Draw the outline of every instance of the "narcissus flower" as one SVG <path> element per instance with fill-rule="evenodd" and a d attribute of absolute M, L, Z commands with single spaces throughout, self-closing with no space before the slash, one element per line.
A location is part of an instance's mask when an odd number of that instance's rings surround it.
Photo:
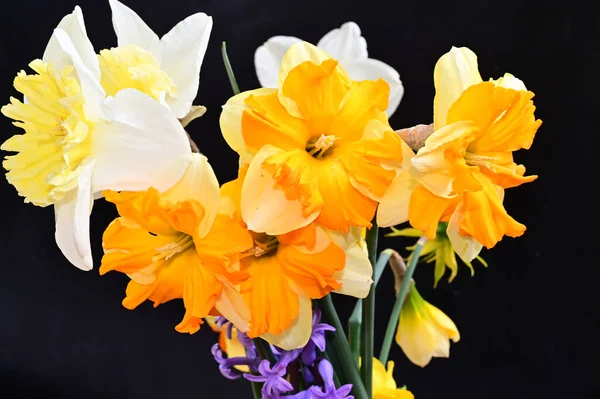
<path fill-rule="evenodd" d="M 388 116 L 392 115 L 397 108 L 404 94 L 404 88 L 397 71 L 390 66 L 380 61 L 368 57 L 366 38 L 361 36 L 361 30 L 355 22 L 347 22 L 340 27 L 329 32 L 318 41 L 317 47 L 339 61 L 341 66 L 346 69 L 351 79 L 356 80 L 376 80 L 380 78 L 386 81 L 390 87 L 389 101 L 387 109 Z M 257 76 L 262 87 L 273 88 L 278 88 L 278 77 L 280 66 L 286 52 L 292 45 L 302 41 L 296 37 L 286 36 L 274 36 L 268 40 L 256 50 L 254 59 Z"/>
<path fill-rule="evenodd" d="M 387 107 L 389 87 L 383 80 L 353 81 L 339 63 L 314 46 L 302 41 L 290 47 L 282 62 L 278 79 L 278 89 L 261 89 L 244 92 L 231 98 L 224 107 L 220 121 L 222 132 L 227 142 L 250 166 L 242 189 L 241 208 L 242 215 L 250 230 L 271 235 L 283 234 L 306 226 L 314 221 L 327 229 L 348 232 L 351 226 L 368 227 L 381 197 L 396 175 L 402 160 L 402 141 L 390 128 L 384 111 Z"/>
<path fill-rule="evenodd" d="M 100 67 L 92 45 L 87 36 L 81 9 L 77 6 L 73 13 L 64 17 L 55 30 L 47 46 L 42 59 L 33 61 L 30 66 L 35 73 L 31 74 L 21 71 L 14 80 L 14 86 L 24 97 L 22 101 L 12 97 L 10 103 L 2 108 L 2 113 L 15 121 L 14 125 L 26 131 L 21 135 L 15 135 L 2 144 L 1 149 L 18 153 L 6 157 L 2 165 L 8 170 L 7 178 L 25 200 L 39 206 L 54 205 L 56 218 L 56 242 L 67 259 L 80 269 L 90 270 L 93 264 L 89 238 L 89 217 L 94 199 L 105 189 L 137 191 L 153 187 L 159 190 L 166 190 L 175 184 L 183 175 L 191 160 L 191 152 L 187 136 L 180 123 L 168 109 L 140 91 L 125 88 L 108 99 L 100 83 Z"/>
<path fill-rule="evenodd" d="M 450 283 L 456 277 L 458 270 L 458 263 L 456 259 L 455 251 L 449 238 L 446 233 L 447 227 L 447 223 L 441 222 L 438 227 L 435 239 L 426 241 L 422 249 L 420 259 L 428 263 L 435 262 L 434 277 L 434 287 L 436 287 L 439 281 L 446 272 L 446 268 L 450 269 L 451 274 L 448 280 Z M 420 237 L 424 235 L 422 231 L 411 228 L 399 229 L 392 227 L 392 233 L 386 234 L 386 236 L 391 237 L 403 236 L 404 237 Z M 463 262 L 469 267 L 472 276 L 474 273 L 474 268 L 471 262 Z M 475 257 L 482 264 L 487 268 L 487 262 L 480 256 Z M 415 249 L 415 245 L 405 248 L 411 252 Z"/>
<path fill-rule="evenodd" d="M 203 13 L 193 14 L 178 24 L 160 39 L 134 11 L 116 0 L 109 0 L 113 15 L 113 24 L 118 40 L 118 47 L 101 51 L 99 57 L 102 85 L 108 94 L 112 95 L 124 88 L 135 88 L 168 105 L 177 118 L 183 118 L 188 114 L 198 91 L 200 70 L 207 47 L 213 23 L 212 18 Z"/>
<path fill-rule="evenodd" d="M 112 192 L 104 194 L 107 200 L 116 204 L 120 216 L 109 225 L 103 236 L 103 245 L 105 252 L 100 270 L 101 274 L 114 270 L 126 273 L 132 280 L 128 284 L 123 305 L 131 310 L 146 300 L 151 300 L 156 306 L 172 299 L 183 298 L 186 312 L 182 322 L 175 328 L 179 331 L 193 333 L 199 329 L 203 319 L 214 309 L 234 323 L 240 331 L 247 331 L 248 315 L 241 296 L 235 288 L 247 276 L 239 270 L 239 254 L 251 247 L 252 242 L 248 232 L 226 214 L 219 214 L 219 189 L 217 180 L 205 157 L 194 153 L 194 158 L 182 180 L 166 192 L 160 193 L 152 188 L 142 193 Z"/>
<path fill-rule="evenodd" d="M 241 256 L 241 271 L 249 274 L 249 279 L 241 283 L 241 290 L 250 312 L 250 329 L 247 336 L 254 337 L 261 337 L 282 349 L 289 350 L 305 346 L 311 337 L 313 317 L 311 299 L 318 299 L 333 291 L 362 298 L 368 294 L 371 282 L 372 269 L 358 228 L 353 228 L 349 234 L 333 232 L 312 224 L 304 228 L 284 234 L 274 235 L 249 231 L 254 245 Z M 240 195 L 247 176 L 243 167 L 239 178 L 222 186 L 221 191 L 222 208 L 229 210 L 229 215 L 237 219 L 241 227 L 248 228 L 241 216 L 240 207 Z"/>
<path fill-rule="evenodd" d="M 373 386 L 373 399 L 414 399 L 414 395 L 409 391 L 404 388 L 398 388 L 393 376 L 394 362 L 389 360 L 387 368 L 376 358 L 373 358 L 373 378 L 372 382 Z"/>
<path fill-rule="evenodd" d="M 461 337 L 453 321 L 440 310 L 426 301 L 421 297 L 413 283 L 409 291 L 402 308 L 396 338 L 396 342 L 402 349 L 411 362 L 422 367 L 426 366 L 433 357 L 449 357 L 450 340 L 458 342 Z"/>
<path fill-rule="evenodd" d="M 386 192 L 379 209 L 378 220 L 382 226 L 391 226 L 409 220 L 412 226 L 425 232 L 428 238 L 433 239 L 440 221 L 448 223 L 447 234 L 460 257 L 467 262 L 475 258 L 482 246 L 491 248 L 505 235 L 516 237 L 524 233 L 525 227 L 508 215 L 502 203 L 505 189 L 535 180 L 537 176 L 524 176 L 525 166 L 514 163 L 512 152 L 521 149 L 529 149 L 541 121 L 534 118 L 533 93 L 526 90 L 524 83 L 508 73 L 498 80 L 483 82 L 478 72 L 476 55 L 467 48 L 454 48 L 439 59 L 434 72 L 436 95 L 434 102 L 434 132 L 411 160 L 411 167 L 407 176 L 399 176 Z"/>

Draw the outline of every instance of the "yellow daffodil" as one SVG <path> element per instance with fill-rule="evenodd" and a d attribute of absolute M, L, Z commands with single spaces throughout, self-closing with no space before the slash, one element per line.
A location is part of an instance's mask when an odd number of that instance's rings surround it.
<path fill-rule="evenodd" d="M 434 287 L 436 287 L 439 281 L 446 272 L 446 268 L 450 269 L 451 274 L 448 280 L 450 283 L 456 277 L 458 270 L 458 263 L 456 259 L 455 251 L 449 238 L 446 233 L 447 227 L 447 223 L 441 222 L 438 227 L 435 239 L 426 241 L 422 249 L 420 259 L 428 263 L 435 262 L 434 277 Z M 392 227 L 392 232 L 385 236 L 392 237 L 402 236 L 407 237 L 420 237 L 424 235 L 424 232 L 412 228 L 398 229 Z M 471 262 L 463 262 L 469 267 L 472 276 L 474 274 L 474 269 Z M 475 258 L 480 261 L 486 268 L 487 264 L 480 255 Z M 414 245 L 406 248 L 408 250 L 413 251 L 415 247 Z"/>
<path fill-rule="evenodd" d="M 101 82 L 108 95 L 113 95 L 124 88 L 135 88 L 168 105 L 177 118 L 183 118 L 188 114 L 198 91 L 200 70 L 207 47 L 213 23 L 212 18 L 203 13 L 196 13 L 183 20 L 160 39 L 134 11 L 116 0 L 109 0 L 113 15 L 113 24 L 118 40 L 118 47 L 101 51 L 98 57 L 101 73 Z"/>
<path fill-rule="evenodd" d="M 24 130 L 25 134 L 12 136 L 1 146 L 2 150 L 18 153 L 6 157 L 3 163 L 8 180 L 25 200 L 39 206 L 54 205 L 56 220 L 56 242 L 67 259 L 80 269 L 90 270 L 93 265 L 89 236 L 89 217 L 94 199 L 104 190 L 145 190 L 152 186 L 159 190 L 166 190 L 175 184 L 185 172 L 191 160 L 191 153 L 187 136 L 179 121 L 168 109 L 138 90 L 126 89 L 107 97 L 100 83 L 100 67 L 92 45 L 87 36 L 81 9 L 77 6 L 73 13 L 63 18 L 53 33 L 42 58 L 29 63 L 33 74 L 21 71 L 14 80 L 14 86 L 23 96 L 23 101 L 11 97 L 10 103 L 2 108 L 2 113 L 15 121 L 14 125 Z"/>
<path fill-rule="evenodd" d="M 405 175 L 399 176 L 386 192 L 379 209 L 378 220 L 382 226 L 391 226 L 409 220 L 412 226 L 425 232 L 428 238 L 433 239 L 440 221 L 448 223 L 447 234 L 459 256 L 467 262 L 475 258 L 483 246 L 491 248 L 505 235 L 516 237 L 523 234 L 525 227 L 508 215 L 502 203 L 505 189 L 535 180 L 536 176 L 524 176 L 525 166 L 514 163 L 512 152 L 521 149 L 529 149 L 541 121 L 534 118 L 533 93 L 526 90 L 524 83 L 508 73 L 498 80 L 483 82 L 479 74 L 476 55 L 468 48 L 454 48 L 439 59 L 434 72 L 436 95 L 434 102 L 434 133 L 426 139 L 424 145 L 410 161 L 410 167 Z"/>
<path fill-rule="evenodd" d="M 131 278 L 122 304 L 129 309 L 133 309 L 146 300 L 151 300 L 156 306 L 172 299 L 183 298 L 186 312 L 182 322 L 175 328 L 179 331 L 193 333 L 198 330 L 202 321 L 214 308 L 243 331 L 247 330 L 248 315 L 241 296 L 235 287 L 247 277 L 240 271 L 239 254 L 250 248 L 252 244 L 250 234 L 229 216 L 219 212 L 219 189 L 217 180 L 205 157 L 194 153 L 194 159 L 181 181 L 168 191 L 161 193 L 152 188 L 142 193 L 111 192 L 105 194 L 107 200 L 116 204 L 121 216 L 113 221 L 103 235 L 104 254 L 100 274 L 113 270 L 125 273 Z"/>
<path fill-rule="evenodd" d="M 373 386 L 373 399 L 414 399 L 414 396 L 411 392 L 404 388 L 398 388 L 393 376 L 394 362 L 389 360 L 387 369 L 377 358 L 373 358 L 373 378 L 372 382 Z"/>
<path fill-rule="evenodd" d="M 385 111 L 388 105 L 389 87 L 383 80 L 371 81 L 352 81 L 339 63 L 314 46 L 301 42 L 290 47 L 283 59 L 279 73 L 277 89 L 261 89 L 244 92 L 230 99 L 224 107 L 220 121 L 222 132 L 227 142 L 250 166 L 242 189 L 241 213 L 250 230 L 271 235 L 283 234 L 306 226 L 315 221 L 326 229 L 348 232 L 351 226 L 368 227 L 381 197 L 395 176 L 402 160 L 402 141 L 389 127 Z"/>
<path fill-rule="evenodd" d="M 389 103 L 386 111 L 389 117 L 396 111 L 404 93 L 404 88 L 397 71 L 390 66 L 379 60 L 369 58 L 366 39 L 362 36 L 359 26 L 354 22 L 346 22 L 339 28 L 334 29 L 322 37 L 317 44 L 317 47 L 339 61 L 341 66 L 347 70 L 351 80 L 376 80 L 380 78 L 386 81 L 390 87 Z M 268 40 L 256 50 L 254 60 L 257 76 L 262 87 L 278 88 L 278 74 L 284 56 L 287 50 L 294 44 L 303 41 L 299 38 L 288 36 L 274 36 Z"/>
<path fill-rule="evenodd" d="M 304 346 L 310 337 L 312 330 L 312 312 L 311 299 L 321 298 L 333 291 L 362 298 L 366 296 L 370 288 L 372 269 L 358 228 L 354 228 L 349 234 L 335 233 L 312 224 L 307 227 L 284 234 L 272 235 L 250 231 L 254 245 L 242 255 L 240 270 L 251 277 L 242 283 L 241 290 L 250 312 L 251 322 L 248 336 L 252 338 L 259 336 L 273 344 L 289 350 Z M 226 184 L 221 188 L 222 204 L 223 209 L 228 209 L 229 215 L 237 219 L 240 225 L 247 229 L 247 224 L 243 221 L 240 209 L 240 202 L 244 180 L 250 173 L 251 165 L 246 175 L 245 167 L 241 169 L 239 178 Z"/>
<path fill-rule="evenodd" d="M 453 321 L 440 310 L 426 301 L 421 297 L 413 283 L 411 287 L 401 310 L 399 323 L 396 338 L 397 343 L 411 362 L 422 367 L 426 366 L 433 357 L 449 357 L 450 341 L 458 342 L 461 337 Z"/>

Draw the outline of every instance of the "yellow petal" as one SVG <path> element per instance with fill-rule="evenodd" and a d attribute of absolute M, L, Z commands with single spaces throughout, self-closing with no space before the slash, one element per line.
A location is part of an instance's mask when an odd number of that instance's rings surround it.
<path fill-rule="evenodd" d="M 462 222 L 464 214 L 464 204 L 460 203 L 457 207 L 450 218 L 446 232 L 454 250 L 465 263 L 470 262 L 478 256 L 483 246 L 474 238 L 469 236 L 461 235 L 460 230 L 460 226 Z"/>
<path fill-rule="evenodd" d="M 508 72 L 504 76 L 496 80 L 490 80 L 496 85 L 502 87 L 519 91 L 527 91 L 526 87 L 523 81 L 517 78 Z"/>
<path fill-rule="evenodd" d="M 436 93 L 434 100 L 434 130 L 439 129 L 446 125 L 446 120 L 448 111 L 452 105 L 469 86 L 482 82 L 477 63 L 477 56 L 469 49 L 465 47 L 457 48 L 453 46 L 450 51 L 441 57 L 436 64 L 434 71 L 434 81 Z"/>

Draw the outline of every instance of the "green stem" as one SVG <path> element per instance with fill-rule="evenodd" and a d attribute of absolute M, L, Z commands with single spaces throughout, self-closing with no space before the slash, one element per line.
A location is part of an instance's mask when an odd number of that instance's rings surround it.
<path fill-rule="evenodd" d="M 226 46 L 226 42 L 222 42 L 222 56 L 226 71 L 233 91 L 236 95 L 240 93 L 240 90 L 235 77 L 227 52 Z"/>
<path fill-rule="evenodd" d="M 398 295 L 394 304 L 387 327 L 379 358 L 380 361 L 385 365 L 388 359 L 389 353 L 396 328 L 399 321 L 399 316 L 410 286 L 413 274 L 415 270 L 423 247 L 427 240 L 427 238 L 423 236 L 417 242 L 414 250 L 410 257 L 410 258 L 406 273 L 403 278 Z"/>
<path fill-rule="evenodd" d="M 369 293 L 363 302 L 362 327 L 362 335 L 360 352 L 361 354 L 361 375 L 364 386 L 369 398 L 372 398 L 373 389 L 372 384 L 373 371 L 374 337 L 375 305 L 375 287 L 373 284 L 370 289 Z M 379 229 L 374 218 L 372 227 L 366 232 L 366 241 L 369 259 L 374 269 L 376 267 L 377 251 L 378 235 Z"/>
<path fill-rule="evenodd" d="M 336 330 L 332 335 L 332 339 L 333 349 L 341 362 L 344 369 L 344 373 L 347 380 L 342 382 L 353 384 L 353 393 L 356 399 L 368 399 L 369 397 L 361 380 L 358 369 L 353 361 L 351 351 L 342 325 L 336 311 L 330 294 L 319 300 L 320 307 L 328 323 L 332 325 Z"/>
<path fill-rule="evenodd" d="M 360 355 L 360 350 L 362 318 L 362 299 L 358 299 L 348 322 L 349 332 L 349 340 L 353 357 L 357 365 Z M 391 249 L 386 249 L 380 253 L 379 257 L 375 266 L 374 271 L 373 286 L 376 287 L 379 281 L 387 263 L 395 251 Z"/>
<path fill-rule="evenodd" d="M 261 391 L 261 386 L 262 384 L 254 382 L 251 382 L 251 385 L 254 399 L 261 399 L 262 394 Z"/>
<path fill-rule="evenodd" d="M 266 342 L 263 339 L 259 338 L 255 338 L 252 340 L 256 348 L 258 355 L 263 359 L 265 359 L 269 361 L 271 365 L 274 365 L 276 361 L 274 356 L 270 348 Z"/>

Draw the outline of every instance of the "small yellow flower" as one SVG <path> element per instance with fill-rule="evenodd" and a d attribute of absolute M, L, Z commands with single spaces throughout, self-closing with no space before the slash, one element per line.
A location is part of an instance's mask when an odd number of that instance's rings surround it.
<path fill-rule="evenodd" d="M 447 267 L 452 273 L 447 281 L 452 282 L 456 276 L 458 271 L 458 265 L 455 251 L 449 238 L 446 233 L 447 223 L 439 223 L 435 239 L 431 240 L 427 240 L 423 247 L 421 254 L 421 260 L 427 263 L 431 263 L 435 261 L 434 278 L 434 287 L 436 287 L 439 281 L 445 273 Z M 392 233 L 387 234 L 388 237 L 396 237 L 400 236 L 407 237 L 420 237 L 424 235 L 424 232 L 413 228 L 397 229 L 392 227 Z M 474 274 L 474 269 L 471 262 L 463 261 L 469 267 L 472 276 Z M 480 261 L 486 268 L 487 264 L 480 255 L 475 258 Z M 407 250 L 412 251 L 416 248 L 414 245 L 406 248 Z"/>
<path fill-rule="evenodd" d="M 411 362 L 422 367 L 426 366 L 430 361 L 432 357 L 449 357 L 450 341 L 458 342 L 460 338 L 457 328 L 453 321 L 440 310 L 423 299 L 413 283 L 401 311 L 399 324 L 396 336 L 396 341 Z"/>
<path fill-rule="evenodd" d="M 414 399 L 414 396 L 411 392 L 404 388 L 397 388 L 397 385 L 393 377 L 394 361 L 389 361 L 387 371 L 383 364 L 377 359 L 373 357 L 373 399 Z"/>

